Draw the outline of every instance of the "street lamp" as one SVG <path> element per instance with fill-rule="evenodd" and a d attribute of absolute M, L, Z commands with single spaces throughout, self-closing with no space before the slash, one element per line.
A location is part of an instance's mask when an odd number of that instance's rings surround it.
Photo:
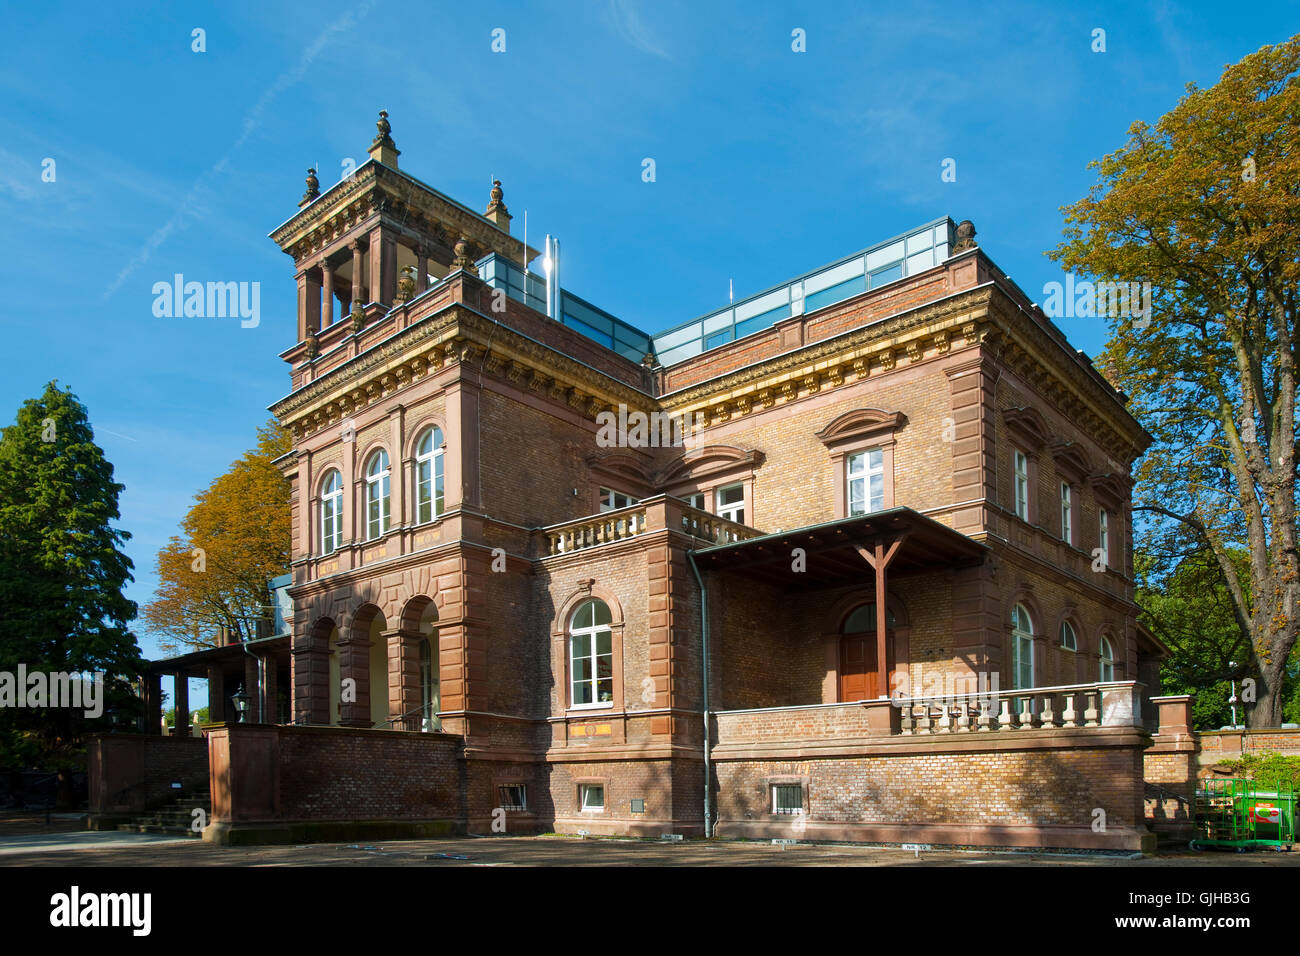
<path fill-rule="evenodd" d="M 242 689 L 232 697 L 238 714 L 237 721 L 243 722 L 247 712 L 248 704 L 248 697 Z"/>

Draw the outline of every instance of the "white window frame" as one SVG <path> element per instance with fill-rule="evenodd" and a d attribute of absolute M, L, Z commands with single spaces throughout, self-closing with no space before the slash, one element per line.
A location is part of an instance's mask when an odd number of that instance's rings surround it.
<path fill-rule="evenodd" d="M 417 443 L 414 470 L 414 486 L 416 494 L 416 508 L 415 519 L 417 524 L 431 522 L 441 516 L 445 509 L 445 463 L 442 430 L 437 426 L 431 426 L 422 433 Z M 427 441 L 429 450 L 423 450 Z"/>
<path fill-rule="evenodd" d="M 1033 620 L 1027 608 L 1019 603 L 1013 606 L 1012 620 L 1011 669 L 1011 689 L 1028 689 L 1035 686 Z M 1023 672 L 1028 667 L 1028 683 L 1023 683 Z M 1027 630 L 1022 624 L 1027 624 Z"/>
<path fill-rule="evenodd" d="M 877 447 L 860 450 L 846 456 L 845 464 L 847 512 L 849 516 L 868 514 L 883 510 L 885 497 L 884 478 L 884 454 L 882 448 Z M 880 478 L 880 489 L 878 495 L 871 495 L 872 478 Z M 855 485 L 861 486 L 861 494 L 855 495 L 854 491 Z"/>
<path fill-rule="evenodd" d="M 320 504 L 320 553 L 324 555 L 331 554 L 341 546 L 343 489 L 342 477 L 338 469 L 331 469 L 322 485 Z"/>
<path fill-rule="evenodd" d="M 803 785 L 799 783 L 772 783 L 770 787 L 771 803 L 771 813 L 778 814 L 798 815 L 804 813 L 804 798 Z M 777 796 L 781 788 L 790 788 L 798 791 L 798 807 L 779 807 Z"/>
<path fill-rule="evenodd" d="M 385 449 L 379 448 L 368 458 L 365 473 L 365 511 L 367 534 L 367 540 L 375 540 L 387 534 L 391 526 L 391 472 L 388 455 Z M 377 520 L 371 513 L 374 504 L 378 504 L 378 513 Z"/>
<path fill-rule="evenodd" d="M 1062 541 L 1073 546 L 1073 502 L 1072 489 L 1069 483 L 1062 481 L 1060 488 L 1062 535 Z"/>
<path fill-rule="evenodd" d="M 1029 463 L 1027 454 L 1018 448 L 1013 450 L 1014 503 L 1016 515 L 1028 523 L 1029 520 Z"/>
<path fill-rule="evenodd" d="M 634 496 L 602 486 L 600 490 L 600 512 L 605 512 L 633 506 L 639 503 L 639 499 Z"/>
<path fill-rule="evenodd" d="M 717 487 L 715 491 L 715 514 L 720 518 L 740 524 L 744 524 L 746 511 L 745 490 L 744 482 L 737 482 Z M 723 497 L 724 493 L 736 491 L 740 491 L 740 500 L 724 504 Z"/>
<path fill-rule="evenodd" d="M 703 511 L 707 511 L 707 501 L 708 495 L 704 492 L 697 492 L 686 495 L 685 500 L 690 507 Z"/>
<path fill-rule="evenodd" d="M 1098 520 L 1099 524 L 1099 547 L 1102 553 L 1103 567 L 1107 568 L 1111 567 L 1110 541 L 1109 534 L 1109 512 L 1104 508 L 1100 508 Z"/>
<path fill-rule="evenodd" d="M 595 624 L 595 607 L 593 607 L 593 625 L 574 628 L 573 622 L 581 610 L 589 605 L 603 605 L 612 618 L 612 613 L 605 602 L 592 598 L 579 604 L 570 615 L 568 633 L 569 675 L 569 699 L 570 709 L 597 709 L 612 708 L 614 704 L 614 683 L 618 676 L 614 674 L 613 632 L 612 623 Z M 601 678 L 599 672 L 599 665 L 601 657 L 608 657 L 610 667 L 608 700 L 599 700 Z M 577 664 L 579 660 L 590 661 L 590 678 L 579 679 Z M 576 653 L 576 638 L 587 637 L 588 653 L 579 657 Z M 578 701 L 578 687 L 584 685 L 588 687 L 592 700 L 583 702 Z M 599 639 L 603 634 L 608 640 L 609 651 L 605 654 L 599 651 Z"/>
<path fill-rule="evenodd" d="M 580 812 L 590 813 L 605 812 L 605 787 L 603 783 L 581 783 L 579 787 L 579 802 Z M 599 793 L 599 803 L 589 803 L 589 795 Z"/>
<path fill-rule="evenodd" d="M 1103 635 L 1099 640 L 1098 651 L 1098 661 L 1099 665 L 1098 674 L 1100 683 L 1111 682 L 1115 680 L 1114 652 L 1112 643 Z"/>
<path fill-rule="evenodd" d="M 1068 650 L 1077 651 L 1078 647 L 1077 635 L 1071 623 L 1068 620 L 1062 621 L 1060 635 L 1061 647 Z M 1067 632 L 1070 639 L 1067 644 L 1066 638 Z"/>

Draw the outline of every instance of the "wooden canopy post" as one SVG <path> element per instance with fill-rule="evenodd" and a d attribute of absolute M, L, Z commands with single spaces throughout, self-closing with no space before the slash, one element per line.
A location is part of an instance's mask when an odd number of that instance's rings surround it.
<path fill-rule="evenodd" d="M 884 538 L 877 538 L 872 549 L 862 545 L 853 546 L 875 571 L 877 657 L 877 681 L 878 697 L 885 698 L 890 697 L 889 688 L 887 642 L 887 569 L 907 536 L 907 532 L 903 532 L 887 544 Z"/>

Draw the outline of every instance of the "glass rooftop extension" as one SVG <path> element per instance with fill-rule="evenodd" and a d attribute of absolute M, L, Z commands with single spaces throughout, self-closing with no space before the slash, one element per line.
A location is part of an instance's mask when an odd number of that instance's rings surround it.
<path fill-rule="evenodd" d="M 944 262 L 954 241 L 955 226 L 951 218 L 944 217 L 736 302 L 723 309 L 651 336 L 565 291 L 561 291 L 563 323 L 638 363 L 651 350 L 665 367 L 767 328 L 783 319 L 819 309 L 918 273 Z M 545 281 L 492 253 L 477 262 L 480 277 L 493 288 L 505 288 L 507 295 L 545 314 Z"/>

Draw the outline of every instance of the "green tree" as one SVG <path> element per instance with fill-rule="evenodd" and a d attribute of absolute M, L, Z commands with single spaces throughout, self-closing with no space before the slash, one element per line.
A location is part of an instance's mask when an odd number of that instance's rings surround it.
<path fill-rule="evenodd" d="M 289 570 L 291 538 L 291 512 L 288 483 L 273 462 L 290 449 L 288 434 L 273 421 L 258 430 L 257 445 L 196 496 L 196 501 L 181 523 L 181 535 L 173 536 L 157 556 L 158 585 L 154 599 L 144 607 L 143 617 L 149 628 L 160 636 L 160 646 L 171 651 L 182 645 L 197 648 L 218 646 L 217 629 L 224 628 L 243 641 L 256 636 L 256 623 L 267 615 L 270 598 L 266 583 Z"/>
<path fill-rule="evenodd" d="M 114 481 L 113 468 L 95 442 L 86 409 L 72 393 L 49 382 L 40 398 L 26 400 L 13 423 L 0 433 L 0 636 L 0 670 L 14 672 L 21 662 L 31 672 L 105 673 L 105 715 L 94 723 L 70 708 L 33 709 L 9 707 L 0 712 L 0 725 L 14 749 L 19 735 L 38 742 L 43 763 L 64 766 L 75 756 L 86 730 L 107 728 L 113 714 L 133 715 L 139 712 L 130 684 L 142 663 L 135 637 L 127 628 L 137 608 L 121 591 L 131 579 L 132 563 L 119 548 L 131 536 L 113 526 L 120 517 L 117 498 L 125 486 Z"/>
<path fill-rule="evenodd" d="M 1217 85 L 1203 91 L 1192 84 L 1177 105 L 1154 125 L 1135 122 L 1123 147 L 1094 164 L 1100 178 L 1087 197 L 1068 207 L 1065 241 L 1050 254 L 1068 268 L 1106 282 L 1151 283 L 1151 314 L 1126 315 L 1110 300 L 1110 336 L 1101 364 L 1108 377 L 1132 397 L 1132 410 L 1156 439 L 1136 470 L 1135 511 L 1146 512 L 1143 530 L 1155 549 L 1171 556 L 1202 548 L 1214 558 L 1247 650 L 1256 702 L 1245 710 L 1250 727 L 1276 726 L 1283 716 L 1284 684 L 1300 621 L 1300 554 L 1297 550 L 1297 311 L 1300 306 L 1300 81 L 1299 35 L 1227 67 Z M 1250 574 L 1239 576 L 1231 555 L 1240 548 Z"/>

